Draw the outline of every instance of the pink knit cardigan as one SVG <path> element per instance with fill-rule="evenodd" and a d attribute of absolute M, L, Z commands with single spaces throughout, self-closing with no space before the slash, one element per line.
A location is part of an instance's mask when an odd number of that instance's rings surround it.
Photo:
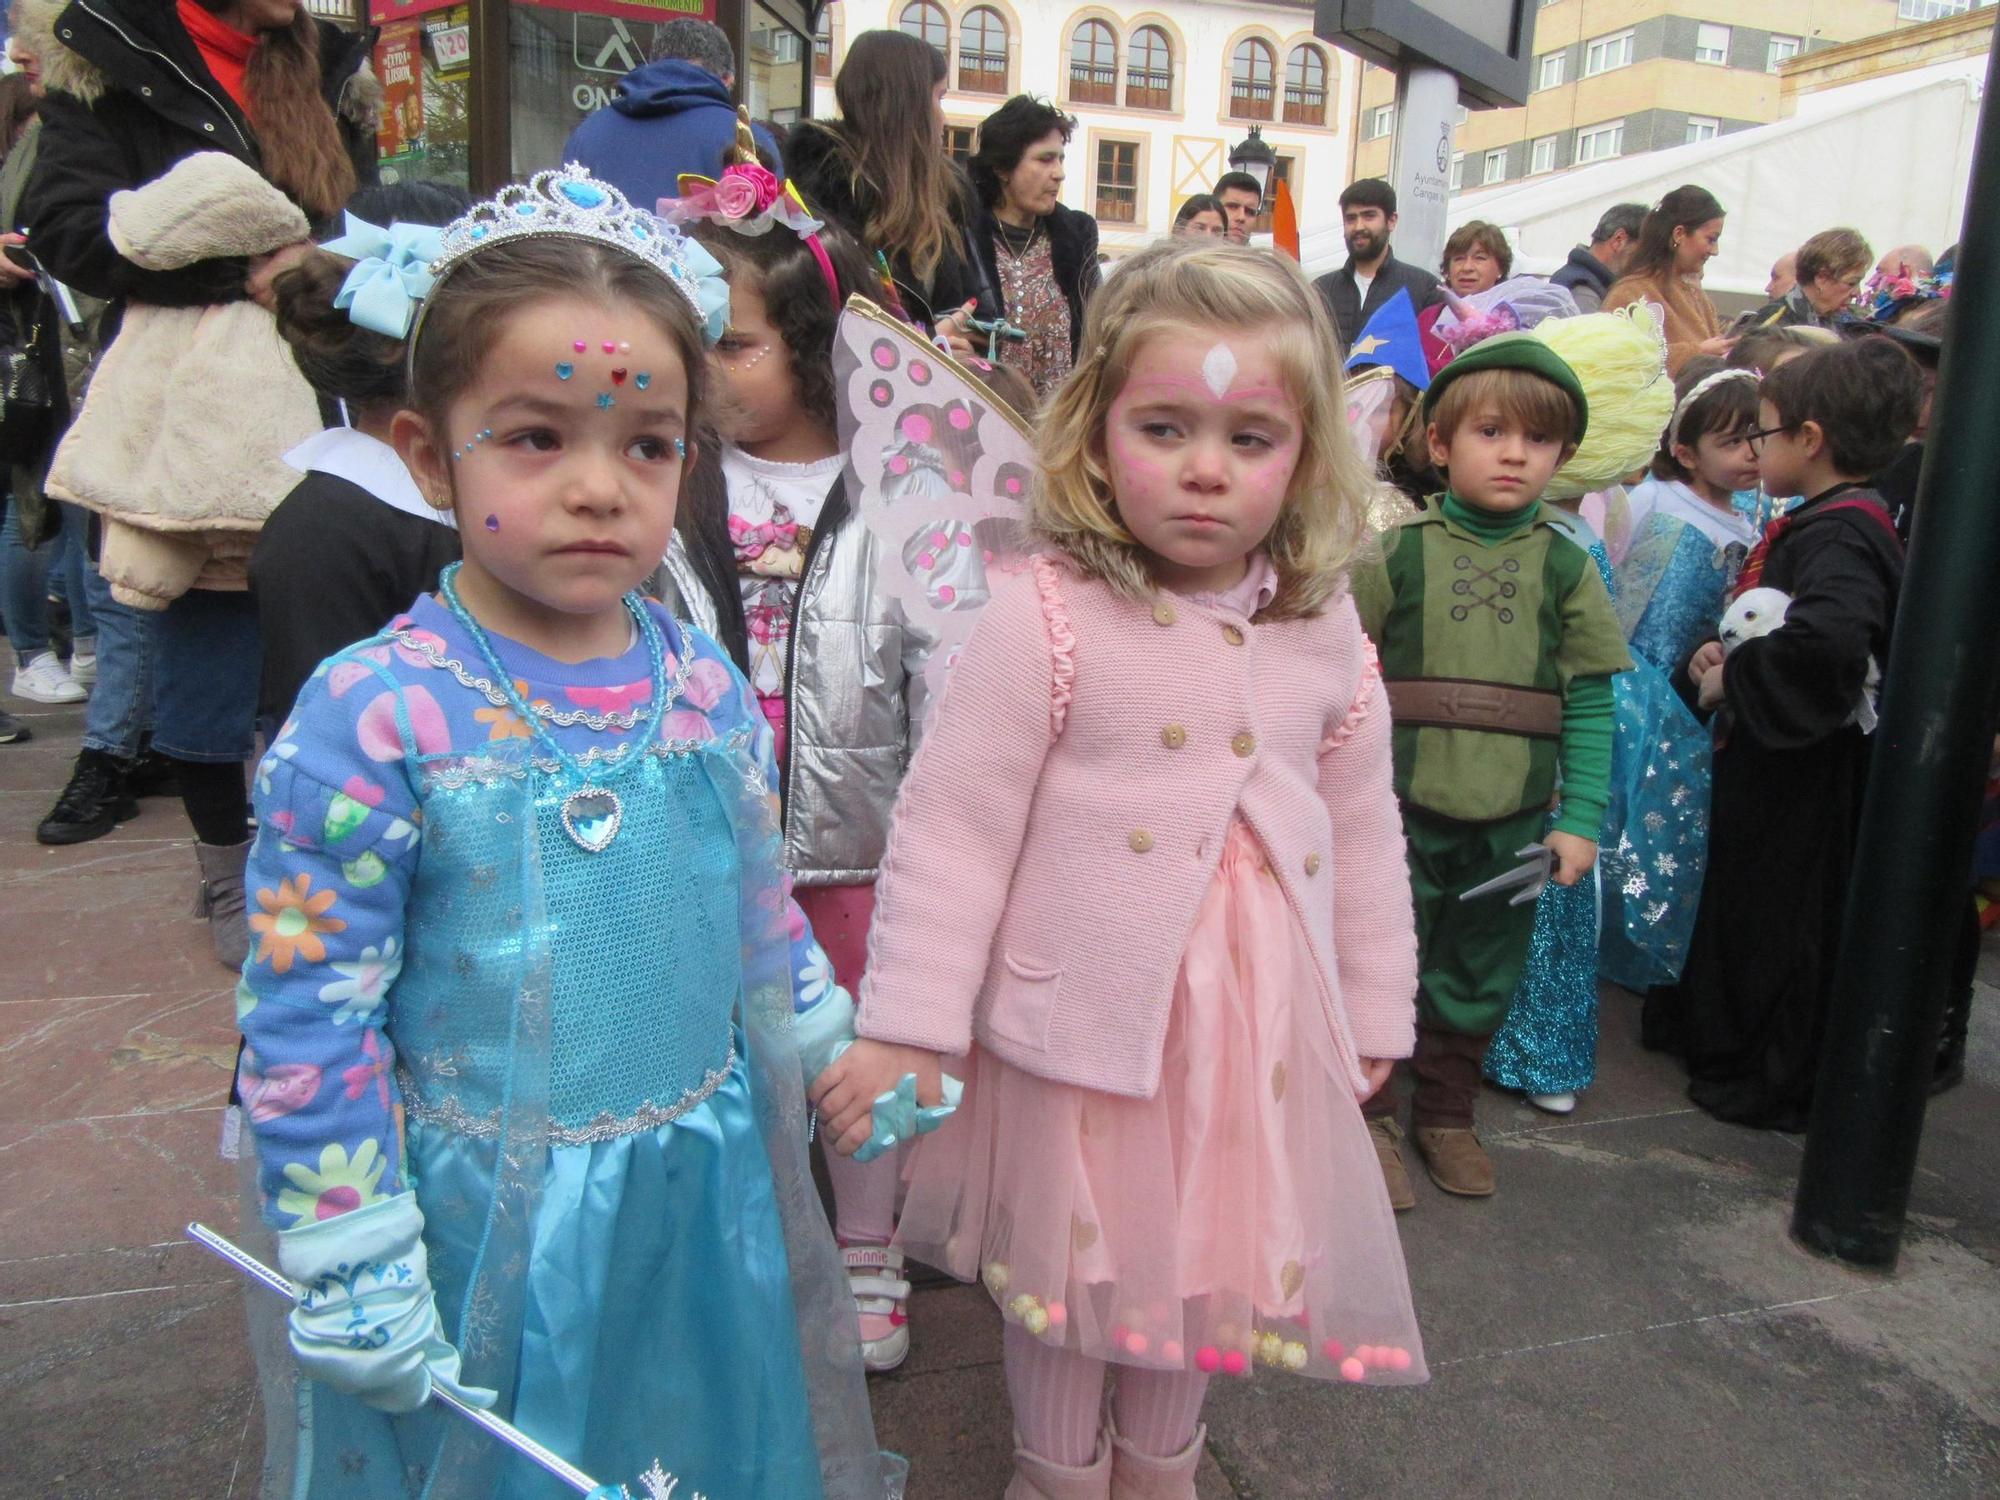
<path fill-rule="evenodd" d="M 1389 712 L 1372 651 L 1346 595 L 1315 619 L 1257 623 L 1171 595 L 1135 602 L 1046 558 L 997 589 L 951 674 L 937 716 L 901 788 L 879 881 L 857 1029 L 863 1036 L 958 1055 L 972 1042 L 1037 1076 L 1137 1098 L 1156 1092 L 1177 968 L 1238 811 L 1259 837 L 1320 964 L 1320 1009 L 1359 1088 L 1358 1057 L 1407 1057 L 1413 1045 L 1416 946 L 1401 824 L 1392 789 Z"/>

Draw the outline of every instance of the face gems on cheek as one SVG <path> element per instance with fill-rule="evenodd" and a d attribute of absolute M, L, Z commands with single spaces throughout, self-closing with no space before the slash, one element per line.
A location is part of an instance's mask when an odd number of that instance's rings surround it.
<path fill-rule="evenodd" d="M 461 447 L 453 450 L 452 455 L 453 461 L 457 461 L 463 457 L 471 454 L 478 445 L 482 444 L 492 438 L 492 429 L 488 428 L 482 430 L 474 435 L 473 439 Z"/>
<path fill-rule="evenodd" d="M 484 526 L 489 532 L 496 533 L 500 530 L 499 518 L 494 514 L 489 514 L 485 519 Z"/>
<path fill-rule="evenodd" d="M 634 378 L 634 387 L 642 392 L 648 389 L 652 381 L 652 373 L 641 371 Z"/>
<path fill-rule="evenodd" d="M 575 375 L 575 365 L 567 361 L 555 363 L 555 374 L 559 380 L 567 382 Z"/>
<path fill-rule="evenodd" d="M 1216 343 L 1204 357 L 1201 368 L 1203 381 L 1210 393 L 1219 400 L 1226 395 L 1237 373 L 1238 361 L 1232 349 L 1226 343 Z"/>
<path fill-rule="evenodd" d="M 596 400 L 597 406 L 601 409 L 610 409 L 616 404 L 612 392 L 607 391 L 598 393 Z"/>
<path fill-rule="evenodd" d="M 573 352 L 580 353 L 586 352 L 588 345 L 586 341 L 580 339 L 573 341 L 572 346 Z"/>

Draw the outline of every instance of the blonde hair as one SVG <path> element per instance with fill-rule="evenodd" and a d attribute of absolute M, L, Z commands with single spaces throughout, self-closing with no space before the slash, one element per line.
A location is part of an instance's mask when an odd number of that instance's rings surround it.
<path fill-rule="evenodd" d="M 1041 416 L 1042 471 L 1030 511 L 1034 530 L 1087 574 L 1136 599 L 1156 591 L 1151 557 L 1118 518 L 1105 447 L 1106 419 L 1144 340 L 1171 327 L 1240 334 L 1255 330 L 1278 362 L 1287 391 L 1299 405 L 1300 456 L 1276 523 L 1264 544 L 1278 575 L 1278 589 L 1262 618 L 1301 618 L 1317 614 L 1336 593 L 1364 535 L 1378 482 L 1349 435 L 1333 331 L 1320 299 L 1293 261 L 1243 247 L 1172 238 L 1128 259 L 1088 304 L 1081 358 Z"/>

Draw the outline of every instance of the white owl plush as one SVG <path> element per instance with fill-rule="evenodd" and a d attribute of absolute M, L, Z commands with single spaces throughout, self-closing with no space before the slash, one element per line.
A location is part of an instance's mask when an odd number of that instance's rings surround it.
<path fill-rule="evenodd" d="M 1784 623 L 1792 600 L 1783 590 L 1766 587 L 1747 589 L 1730 604 L 1721 621 L 1718 633 L 1726 654 L 1732 652 L 1744 641 L 1769 634 Z M 1871 656 L 1859 703 L 1847 722 L 1859 726 L 1864 734 L 1872 733 L 1878 721 L 1877 710 L 1881 674 L 1878 662 Z"/>

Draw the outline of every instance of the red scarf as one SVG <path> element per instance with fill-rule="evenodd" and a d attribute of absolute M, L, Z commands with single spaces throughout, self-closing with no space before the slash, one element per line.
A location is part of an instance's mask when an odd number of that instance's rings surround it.
<path fill-rule="evenodd" d="M 1835 510 L 1852 510 L 1864 513 L 1889 533 L 1900 556 L 1902 544 L 1895 531 L 1894 524 L 1879 503 L 1858 498 L 1829 500 L 1801 507 L 1768 523 L 1748 553 L 1734 583 L 1727 592 L 1727 601 L 1732 602 L 1750 589 L 1758 587 L 1772 546 L 1797 521 Z"/>
<path fill-rule="evenodd" d="M 244 83 L 247 64 L 262 38 L 238 31 L 193 0 L 177 0 L 178 15 L 209 71 L 247 117 L 252 114 Z"/>

